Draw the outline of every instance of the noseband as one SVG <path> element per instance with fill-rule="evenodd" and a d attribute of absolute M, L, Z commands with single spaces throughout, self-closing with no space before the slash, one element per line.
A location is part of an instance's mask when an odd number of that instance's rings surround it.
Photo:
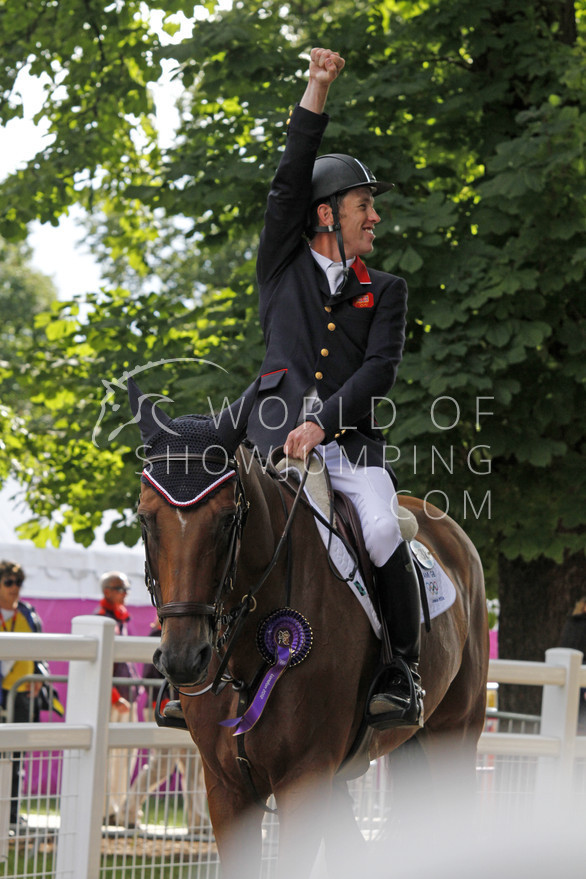
<path fill-rule="evenodd" d="M 153 575 L 148 548 L 148 537 L 145 525 L 141 523 L 145 552 L 145 581 L 160 622 L 169 617 L 194 616 L 208 616 L 213 618 L 213 647 L 221 660 L 211 688 L 214 693 L 218 693 L 226 681 L 225 674 L 231 654 L 245 620 L 256 607 L 256 595 L 268 578 L 277 563 L 283 548 L 288 541 L 295 513 L 302 496 L 308 473 L 306 469 L 300 482 L 288 515 L 286 505 L 281 493 L 285 522 L 281 536 L 274 550 L 272 558 L 259 579 L 229 612 L 223 614 L 223 598 L 226 592 L 233 589 L 242 536 L 249 507 L 236 458 L 229 459 L 206 455 L 204 460 L 223 464 L 234 468 L 236 478 L 235 513 L 229 540 L 229 547 L 223 572 L 220 578 L 213 605 L 196 602 L 177 602 L 161 603 L 160 584 Z M 148 464 L 158 461 L 181 461 L 190 460 L 203 461 L 205 455 L 192 453 L 187 455 L 159 455 L 145 459 Z M 219 634 L 222 627 L 225 633 Z M 287 590 L 291 587 L 288 581 Z"/>
<path fill-rule="evenodd" d="M 222 613 L 222 598 L 224 593 L 232 589 L 237 565 L 242 532 L 245 524 L 249 506 L 240 475 L 237 458 L 226 459 L 225 457 L 191 453 L 178 455 L 158 455 L 147 458 L 145 463 L 150 464 L 160 461 L 182 461 L 191 460 L 218 463 L 234 469 L 236 478 L 235 507 L 234 519 L 230 529 L 229 546 L 225 564 L 218 586 L 213 604 L 188 601 L 178 601 L 162 603 L 160 584 L 153 574 L 149 551 L 147 529 L 141 521 L 141 529 L 145 552 L 145 582 L 160 623 L 168 617 L 197 616 L 209 616 L 214 618 L 214 630 L 217 631 L 223 620 Z"/>

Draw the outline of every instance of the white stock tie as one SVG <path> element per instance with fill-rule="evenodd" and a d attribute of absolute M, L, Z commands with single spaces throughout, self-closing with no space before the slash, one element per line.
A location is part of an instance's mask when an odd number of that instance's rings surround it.
<path fill-rule="evenodd" d="M 343 279 L 343 267 L 342 262 L 331 262 L 327 268 L 326 271 L 330 288 L 331 295 L 335 296 L 335 295 L 339 294 Z"/>

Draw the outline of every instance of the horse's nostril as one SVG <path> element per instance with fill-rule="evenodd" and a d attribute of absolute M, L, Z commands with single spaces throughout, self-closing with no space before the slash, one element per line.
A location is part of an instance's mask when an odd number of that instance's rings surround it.
<path fill-rule="evenodd" d="M 162 652 L 160 648 L 158 648 L 154 651 L 153 656 L 153 663 L 156 668 L 160 671 L 161 671 L 161 664 L 160 666 L 161 660 Z"/>
<path fill-rule="evenodd" d="M 163 645 L 155 650 L 153 654 L 153 664 L 174 686 L 198 683 L 206 677 L 208 667 L 213 653 L 211 645 L 205 643 L 192 647 L 183 644 L 184 649 L 178 650 L 172 647 Z"/>
<path fill-rule="evenodd" d="M 212 650 L 211 646 L 207 645 L 202 649 L 200 656 L 200 664 L 202 668 L 207 668 L 211 660 L 212 654 Z"/>

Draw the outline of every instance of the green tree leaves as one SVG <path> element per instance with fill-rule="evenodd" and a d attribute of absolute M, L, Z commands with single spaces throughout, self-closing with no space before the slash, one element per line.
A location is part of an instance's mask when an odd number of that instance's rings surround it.
<path fill-rule="evenodd" d="M 107 506 L 122 511 L 110 539 L 135 537 L 128 515 L 136 489 L 135 437 L 126 427 L 108 441 L 128 415 L 120 388 L 105 405 L 108 385 L 136 366 L 159 363 L 140 375 L 148 391 L 172 394 L 174 411 L 197 411 L 239 394 L 256 373 L 264 352 L 257 319 L 254 260 L 267 189 L 284 143 L 289 108 L 301 96 L 306 62 L 301 56 L 314 43 L 338 48 L 348 63 L 327 101 L 331 118 L 322 150 L 354 153 L 397 188 L 376 203 L 383 218 L 371 265 L 405 275 L 410 286 L 409 336 L 393 399 L 398 414 L 387 435 L 400 454 L 396 466 L 401 486 L 423 497 L 431 488 L 443 491 L 482 551 L 529 559 L 542 554 L 558 559 L 578 545 L 584 522 L 579 507 L 584 429 L 584 366 L 585 88 L 582 38 L 574 39 L 568 4 L 494 0 L 344 2 L 320 8 L 301 2 L 284 7 L 262 0 L 221 9 L 211 4 L 188 38 L 171 46 L 153 32 L 147 14 L 158 5 L 129 2 L 104 8 L 71 0 L 21 12 L 22 3 L 3 3 L 0 37 L 8 61 L 0 77 L 3 121 L 20 112 L 13 85 L 24 56 L 14 40 L 23 38 L 33 71 L 49 77 L 44 117 L 50 121 L 52 141 L 41 156 L 1 185 L 0 229 L 13 238 L 23 234 L 33 216 L 52 223 L 75 200 L 93 210 L 91 236 L 104 272 L 105 288 L 80 312 L 66 303 L 36 322 L 36 338 L 17 377 L 21 396 L 35 399 L 36 417 L 21 424 L 27 441 L 14 449 L 14 470 L 27 474 L 29 498 L 42 520 L 36 539 L 45 539 L 52 508 L 70 521 L 84 542 Z M 174 62 L 183 86 L 180 129 L 173 145 L 163 152 L 157 144 L 148 85 L 157 79 L 162 62 Z M 438 399 L 460 415 L 448 431 L 430 418 Z M 178 1 L 166 5 L 166 28 L 173 30 L 173 13 L 191 11 Z M 99 450 L 89 442 L 99 417 Z M 437 454 L 455 462 L 451 472 L 439 464 Z M 481 500 L 491 492 L 491 515 Z M 379 420 L 391 422 L 389 404 Z"/>

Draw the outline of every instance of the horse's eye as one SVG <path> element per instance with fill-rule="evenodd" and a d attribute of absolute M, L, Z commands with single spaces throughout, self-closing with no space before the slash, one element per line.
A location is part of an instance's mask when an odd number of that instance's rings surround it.
<path fill-rule="evenodd" d="M 224 531 L 229 531 L 233 526 L 235 522 L 236 517 L 234 513 L 230 513 L 224 517 L 222 523 L 222 527 Z"/>
<path fill-rule="evenodd" d="M 141 526 L 149 531 L 152 526 L 154 518 L 152 515 L 139 513 L 137 515 L 138 521 Z"/>

